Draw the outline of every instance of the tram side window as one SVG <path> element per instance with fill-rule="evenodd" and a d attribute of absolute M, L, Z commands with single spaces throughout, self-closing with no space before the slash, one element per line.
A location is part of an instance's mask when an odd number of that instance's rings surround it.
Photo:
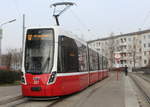
<path fill-rule="evenodd" d="M 104 70 L 106 65 L 105 62 L 105 58 L 103 56 L 103 68 Z"/>
<path fill-rule="evenodd" d="M 107 69 L 108 63 L 106 57 L 103 58 L 103 64 L 104 62 L 103 66 L 104 64 L 104 69 Z"/>
<path fill-rule="evenodd" d="M 93 58 L 94 67 L 94 70 L 98 70 L 98 57 L 97 52 L 93 51 L 94 55 L 93 56 L 94 60 Z"/>
<path fill-rule="evenodd" d="M 79 71 L 82 72 L 83 72 L 88 70 L 87 59 L 87 47 L 81 43 L 77 41 L 76 41 L 78 48 L 78 55 L 79 67 Z"/>
<path fill-rule="evenodd" d="M 98 70 L 98 57 L 96 52 L 90 49 L 89 50 L 89 57 L 90 67 L 90 71 Z"/>
<path fill-rule="evenodd" d="M 78 48 L 75 41 L 72 39 L 68 37 L 64 36 L 60 36 L 59 39 L 59 46 L 58 51 L 59 49 L 58 65 L 58 69 L 59 71 L 57 72 L 77 72 L 78 70 L 79 63 L 78 62 Z"/>
<path fill-rule="evenodd" d="M 101 64 L 101 70 L 105 69 L 104 68 L 104 57 L 102 56 L 100 57 L 101 61 L 100 60 Z"/>
<path fill-rule="evenodd" d="M 102 70 L 102 57 L 103 56 L 99 55 L 99 69 Z"/>
<path fill-rule="evenodd" d="M 108 67 L 108 60 L 106 58 L 106 70 Z"/>
<path fill-rule="evenodd" d="M 92 51 L 93 50 L 89 49 L 89 61 L 90 65 L 89 63 L 90 67 L 90 71 L 94 70 L 93 66 L 92 57 Z"/>

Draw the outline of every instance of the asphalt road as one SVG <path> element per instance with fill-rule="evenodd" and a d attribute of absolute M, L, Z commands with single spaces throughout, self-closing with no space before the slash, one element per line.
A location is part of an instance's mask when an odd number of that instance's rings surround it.
<path fill-rule="evenodd" d="M 0 86 L 0 99 L 4 98 L 5 97 L 19 95 L 20 94 L 21 96 L 21 89 L 20 85 L 16 85 L 18 86 Z"/>

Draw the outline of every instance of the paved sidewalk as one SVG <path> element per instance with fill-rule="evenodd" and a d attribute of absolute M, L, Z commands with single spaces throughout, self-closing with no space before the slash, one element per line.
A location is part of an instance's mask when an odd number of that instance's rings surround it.
<path fill-rule="evenodd" d="M 138 101 L 136 96 L 136 92 L 135 92 L 131 83 L 132 79 L 131 81 L 131 77 L 130 79 L 127 75 L 124 79 L 125 79 L 125 103 L 126 107 L 139 107 Z"/>
<path fill-rule="evenodd" d="M 90 87 L 85 90 L 76 96 L 74 96 L 65 100 L 60 103 L 57 104 L 53 107 L 139 107 L 139 105 L 137 99 L 136 94 L 131 83 L 132 83 L 132 81 L 129 77 L 124 75 L 123 73 L 121 74 L 119 74 L 119 80 L 117 80 L 117 74 L 115 73 L 111 73 L 111 77 L 110 77 L 107 79 L 100 82 L 99 82 L 93 86 Z M 98 88 L 98 87 L 102 85 L 102 87 Z M 87 94 L 91 94 L 89 95 L 87 97 Z M 90 89 L 91 91 L 89 91 Z M 92 93 L 90 92 L 92 91 Z M 110 81 L 107 81 L 108 80 Z M 108 82 L 105 82 L 106 81 Z M 87 98 L 84 98 L 85 97 Z"/>
<path fill-rule="evenodd" d="M 6 97 L 12 96 L 21 95 L 21 86 L 19 85 L 15 86 L 0 86 L 0 100 L 5 98 Z"/>
<path fill-rule="evenodd" d="M 83 107 L 128 107 L 126 106 L 125 105 L 125 83 L 124 78 L 120 77 L 120 76 L 119 74 L 119 79 L 118 81 L 115 73 L 110 75 L 113 75 L 111 80 L 101 88 L 89 98 L 88 98 L 87 102 L 89 103 L 83 103 L 85 104 L 81 106 Z"/>
<path fill-rule="evenodd" d="M 119 74 L 119 79 L 118 81 L 115 73 L 111 75 L 114 75 L 109 83 L 105 86 L 100 89 L 89 98 L 88 98 L 87 102 L 89 103 L 83 103 L 85 104 L 81 106 L 83 107 L 139 107 L 139 106 L 136 95 L 135 91 L 133 90 L 133 86 L 131 85 L 131 81 L 129 77 L 124 75 L 123 73 Z"/>

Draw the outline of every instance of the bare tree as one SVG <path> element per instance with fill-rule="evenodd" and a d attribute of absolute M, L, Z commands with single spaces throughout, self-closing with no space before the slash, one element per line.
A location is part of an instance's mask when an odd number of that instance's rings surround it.
<path fill-rule="evenodd" d="M 111 33 L 106 45 L 106 46 L 105 50 L 104 48 L 107 59 L 108 57 L 109 63 L 109 67 L 112 68 L 113 68 L 113 65 L 115 61 L 114 56 L 116 46 L 115 37 L 113 35 L 115 34 Z"/>
<path fill-rule="evenodd" d="M 7 49 L 7 53 L 3 55 L 2 56 L 1 60 L 2 58 L 2 65 L 7 66 L 8 69 L 11 70 L 16 70 L 21 68 L 21 55 L 22 57 L 21 50 L 19 49 Z"/>
<path fill-rule="evenodd" d="M 136 37 L 133 37 L 133 41 L 131 45 L 129 46 L 128 47 L 128 61 L 132 62 L 134 70 L 136 68 L 136 64 L 140 62 L 139 60 L 140 60 L 139 52 L 140 48 L 139 41 Z"/>

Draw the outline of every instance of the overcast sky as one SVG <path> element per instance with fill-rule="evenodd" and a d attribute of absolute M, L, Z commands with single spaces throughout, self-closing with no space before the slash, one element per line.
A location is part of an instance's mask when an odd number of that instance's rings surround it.
<path fill-rule="evenodd" d="M 150 27 L 150 0 L 66 0 L 68 1 L 72 1 L 76 3 L 77 5 L 71 8 L 63 14 L 60 18 L 60 23 L 67 29 L 71 30 L 76 33 L 81 37 L 86 40 L 91 40 L 108 36 L 112 32 L 116 33 L 114 34 L 119 34 L 120 32 L 125 33 L 136 31 L 140 28 L 143 29 L 149 29 Z M 22 33 L 22 14 L 25 13 L 26 15 L 26 27 L 33 26 L 49 26 L 54 24 L 54 20 L 52 17 L 52 9 L 49 7 L 52 3 L 60 1 L 67 1 L 65 0 L 1 0 L 0 7 L 0 24 L 2 23 L 16 18 L 17 20 L 16 22 L 9 24 L 6 25 L 2 27 L 4 31 L 2 42 L 2 48 L 3 54 L 9 48 L 17 48 L 21 47 Z"/>

